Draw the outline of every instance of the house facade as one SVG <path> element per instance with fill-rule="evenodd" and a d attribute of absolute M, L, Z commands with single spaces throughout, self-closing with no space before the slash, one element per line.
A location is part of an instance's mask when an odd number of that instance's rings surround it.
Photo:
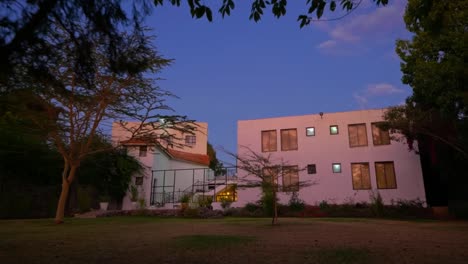
<path fill-rule="evenodd" d="M 119 122 L 114 122 L 112 128 L 112 144 L 124 146 L 129 154 L 135 157 L 141 162 L 144 167 L 144 172 L 140 175 L 135 175 L 132 179 L 131 184 L 138 188 L 138 199 L 144 201 L 146 207 L 154 208 L 159 207 L 164 207 L 176 203 L 184 193 L 184 191 L 191 190 L 194 182 L 203 181 L 213 176 L 213 172 L 209 168 L 209 158 L 207 154 L 207 150 L 208 124 L 203 122 L 194 122 L 195 130 L 189 133 L 167 128 L 163 130 L 151 132 L 151 137 L 131 137 L 132 127 L 138 127 L 140 124 L 136 122 L 128 122 L 123 125 Z M 122 210 L 135 209 L 130 199 L 130 191 L 124 198 L 122 202 Z M 170 134 L 171 138 L 160 135 L 163 133 Z"/>
<path fill-rule="evenodd" d="M 388 132 L 379 128 L 378 123 L 383 120 L 384 109 L 368 110 L 295 116 L 238 121 L 238 154 L 241 158 L 249 150 L 288 164 L 290 170 L 282 173 L 282 179 L 278 179 L 280 203 L 287 204 L 293 191 L 297 191 L 300 198 L 308 204 L 318 204 L 323 201 L 330 203 L 369 202 L 371 193 L 379 193 L 383 199 L 384 203 L 389 204 L 393 201 L 419 199 L 425 202 L 425 192 L 419 155 L 409 151 L 404 143 L 392 140 Z M 237 201 L 231 206 L 243 206 L 249 202 L 257 202 L 262 194 L 259 188 L 237 188 Z M 239 170 L 238 177 L 241 179 L 246 177 L 246 172 Z M 298 188 L 300 182 L 309 183 L 309 186 Z"/>

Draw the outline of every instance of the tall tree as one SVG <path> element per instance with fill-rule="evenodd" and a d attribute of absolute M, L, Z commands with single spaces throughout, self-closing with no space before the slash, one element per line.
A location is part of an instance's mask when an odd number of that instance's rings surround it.
<path fill-rule="evenodd" d="M 424 174 L 431 179 L 427 179 L 426 186 L 434 185 L 437 192 L 445 192 L 443 200 L 452 199 L 447 196 L 462 192 L 454 190 L 462 186 L 468 186 L 468 181 L 459 176 L 463 174 L 460 165 L 468 160 L 468 97 L 466 63 L 468 59 L 468 36 L 466 32 L 468 25 L 468 0 L 439 1 L 433 0 L 409 0 L 404 17 L 407 28 L 413 35 L 412 40 L 398 40 L 396 50 L 401 59 L 402 81 L 412 88 L 413 94 L 407 98 L 405 105 L 390 109 L 384 116 L 390 128 L 405 135 L 411 147 L 412 140 L 417 140 L 423 163 L 427 168 Z M 440 179 L 430 183 L 433 178 Z M 449 178 L 452 187 L 448 186 Z M 449 190 L 445 187 L 454 188 Z"/>

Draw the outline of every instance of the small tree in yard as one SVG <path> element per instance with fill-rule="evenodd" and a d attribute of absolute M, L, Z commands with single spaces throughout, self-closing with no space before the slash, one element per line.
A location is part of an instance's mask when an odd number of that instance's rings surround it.
<path fill-rule="evenodd" d="M 62 35 L 60 42 L 54 43 L 54 39 L 49 39 L 62 54 L 62 60 L 50 65 L 50 70 L 56 77 L 56 82 L 39 83 L 33 84 L 27 76 L 23 76 L 25 86 L 16 88 L 14 93 L 22 97 L 26 103 L 19 105 L 21 114 L 34 122 L 36 128 L 47 132 L 48 141 L 52 143 L 63 158 L 62 188 L 57 207 L 55 221 L 62 224 L 64 217 L 64 212 L 70 186 L 77 176 L 77 170 L 84 159 L 92 154 L 110 150 L 116 147 L 105 145 L 101 148 L 92 148 L 93 139 L 102 132 L 111 121 L 129 119 L 138 121 L 138 125 L 131 128 L 128 139 L 139 137 L 156 144 L 159 142 L 157 130 L 177 130 L 191 133 L 194 128 L 193 122 L 182 116 L 161 115 L 160 110 L 173 110 L 165 104 L 165 98 L 173 95 L 156 85 L 157 80 L 147 77 L 157 73 L 164 67 L 170 64 L 170 60 L 160 57 L 150 43 L 150 39 L 130 34 L 126 36 L 122 47 L 126 51 L 128 59 L 146 63 L 144 68 L 137 73 L 116 73 L 106 56 L 105 39 L 87 43 L 93 47 L 92 56 L 96 70 L 95 74 L 86 78 L 76 73 L 73 66 L 79 59 L 74 47 L 77 40 L 69 38 L 62 42 L 67 33 Z M 57 32 L 64 31 L 61 27 L 57 25 Z M 119 123 L 124 127 L 127 124 L 123 121 Z M 160 118 L 164 118 L 164 122 L 159 122 Z M 21 75 L 19 69 L 17 74 Z"/>
<path fill-rule="evenodd" d="M 308 181 L 299 181 L 299 172 L 306 170 L 296 165 L 291 165 L 283 160 L 282 159 L 278 160 L 274 158 L 272 154 L 265 155 L 259 154 L 247 147 L 241 147 L 243 153 L 239 154 L 230 153 L 226 151 L 227 154 L 236 159 L 237 163 L 237 168 L 247 173 L 238 179 L 238 188 L 262 188 L 262 203 L 264 204 L 264 208 L 271 211 L 272 219 L 272 225 L 277 224 L 278 218 L 278 192 L 298 192 L 300 188 L 310 186 L 314 184 L 314 182 Z M 270 207 L 264 203 L 271 203 Z"/>

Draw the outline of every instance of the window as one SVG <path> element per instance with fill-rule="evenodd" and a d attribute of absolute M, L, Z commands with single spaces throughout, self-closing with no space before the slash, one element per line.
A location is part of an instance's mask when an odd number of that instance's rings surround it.
<path fill-rule="evenodd" d="M 277 141 L 276 130 L 269 130 L 267 131 L 263 131 L 261 132 L 262 138 L 262 152 L 272 152 L 277 150 Z"/>
<path fill-rule="evenodd" d="M 333 125 L 331 126 L 330 127 L 330 135 L 335 135 L 339 134 L 338 126 L 337 125 Z"/>
<path fill-rule="evenodd" d="M 332 165 L 332 169 L 333 173 L 341 173 L 341 164 L 339 163 L 333 163 Z"/>
<path fill-rule="evenodd" d="M 316 165 L 314 164 L 310 164 L 306 166 L 308 167 L 307 168 L 308 174 L 316 174 Z"/>
<path fill-rule="evenodd" d="M 284 151 L 292 150 L 296 150 L 298 149 L 297 138 L 297 130 L 295 129 L 282 129 L 281 132 L 281 150 Z"/>
<path fill-rule="evenodd" d="M 146 157 L 147 155 L 147 146 L 140 146 L 139 149 L 139 157 Z"/>
<path fill-rule="evenodd" d="M 196 136 L 194 135 L 186 135 L 185 138 L 185 144 L 190 146 L 194 146 L 196 143 Z"/>
<path fill-rule="evenodd" d="M 315 128 L 313 127 L 310 127 L 306 128 L 306 136 L 315 136 Z"/>
<path fill-rule="evenodd" d="M 352 175 L 352 179 L 353 189 L 356 190 L 364 190 L 371 189 L 370 176 L 369 167 L 369 163 L 352 163 L 351 165 Z"/>
<path fill-rule="evenodd" d="M 394 163 L 392 162 L 376 162 L 375 165 L 377 184 L 378 189 L 396 189 L 397 187 L 395 173 L 394 167 Z"/>
<path fill-rule="evenodd" d="M 388 145 L 390 144 L 390 140 L 389 131 L 387 130 L 383 130 L 379 128 L 379 123 L 373 123 L 371 124 L 372 128 L 373 144 L 376 145 Z"/>
<path fill-rule="evenodd" d="M 294 192 L 299 191 L 299 183 L 298 166 L 284 166 L 283 169 L 283 191 L 288 192 Z"/>
<path fill-rule="evenodd" d="M 266 183 L 272 185 L 276 190 L 278 189 L 277 182 L 278 178 L 278 174 L 279 170 L 278 167 L 266 167 L 262 169 L 264 183 Z"/>
<path fill-rule="evenodd" d="M 228 185 L 228 186 L 216 194 L 215 201 L 216 202 L 221 202 L 225 201 L 232 202 L 237 201 L 237 194 L 236 185 Z"/>
<path fill-rule="evenodd" d="M 349 141 L 350 148 L 351 147 L 367 146 L 368 145 L 367 138 L 366 125 L 364 124 L 354 124 L 352 125 L 348 125 Z"/>
<path fill-rule="evenodd" d="M 135 185 L 143 185 L 143 177 L 136 177 L 135 180 Z"/>

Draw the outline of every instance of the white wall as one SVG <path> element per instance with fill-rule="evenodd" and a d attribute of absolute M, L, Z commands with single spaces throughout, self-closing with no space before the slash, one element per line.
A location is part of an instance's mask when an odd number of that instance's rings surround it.
<path fill-rule="evenodd" d="M 407 146 L 393 140 L 390 145 L 374 146 L 372 139 L 371 122 L 382 121 L 383 109 L 347 112 L 331 113 L 324 113 L 322 118 L 319 114 L 313 115 L 295 116 L 252 120 L 238 121 L 238 146 L 247 146 L 257 153 L 261 153 L 261 131 L 277 129 L 277 151 L 262 154 L 272 154 L 273 158 L 282 159 L 292 165 L 298 165 L 303 168 L 309 164 L 316 164 L 317 174 L 307 174 L 307 171 L 301 171 L 299 175 L 300 181 L 306 181 L 317 182 L 313 186 L 302 188 L 298 196 L 309 204 L 316 204 L 323 200 L 334 203 L 369 201 L 369 190 L 353 190 L 351 171 L 351 163 L 358 162 L 368 162 L 369 164 L 372 190 L 377 190 L 377 186 L 374 163 L 381 161 L 394 161 L 397 189 L 382 189 L 378 190 L 385 202 L 389 204 L 391 200 L 420 198 L 425 201 L 425 195 L 421 167 L 419 157 L 413 152 L 409 152 Z M 348 134 L 348 124 L 366 123 L 368 146 L 350 148 Z M 280 129 L 287 129 L 296 127 L 298 138 L 298 150 L 290 151 L 281 151 Z M 238 191 L 239 200 L 234 206 L 241 206 L 248 202 L 254 202 L 259 199 L 259 190 L 247 189 Z M 339 125 L 339 135 L 329 135 L 329 125 Z M 341 163 L 342 173 L 332 173 L 332 163 Z M 306 137 L 306 127 L 315 127 L 315 136 Z M 281 193 L 281 203 L 287 203 L 291 194 Z M 238 154 L 242 155 L 243 148 L 238 147 Z M 243 172 L 239 171 L 241 177 Z"/>

